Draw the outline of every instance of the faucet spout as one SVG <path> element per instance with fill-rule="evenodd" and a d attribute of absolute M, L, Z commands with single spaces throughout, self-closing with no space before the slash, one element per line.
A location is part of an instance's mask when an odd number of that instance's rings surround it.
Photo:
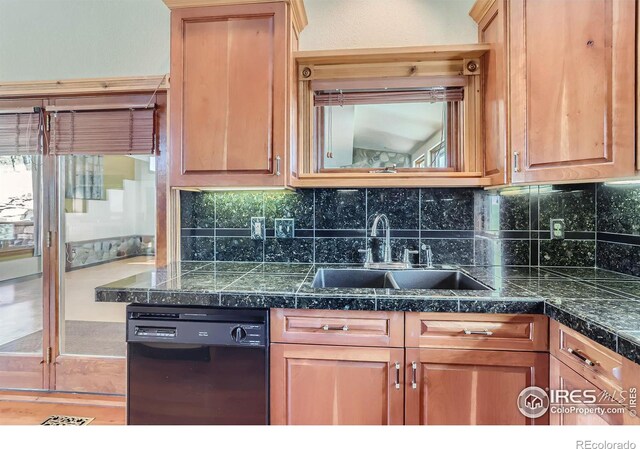
<path fill-rule="evenodd" d="M 375 217 L 372 226 L 371 233 L 371 237 L 377 237 L 378 233 L 378 227 L 380 222 L 382 221 L 385 229 L 384 258 L 384 263 L 390 263 L 392 262 L 390 242 L 390 226 L 388 217 L 384 214 L 379 213 L 375 215 Z"/>

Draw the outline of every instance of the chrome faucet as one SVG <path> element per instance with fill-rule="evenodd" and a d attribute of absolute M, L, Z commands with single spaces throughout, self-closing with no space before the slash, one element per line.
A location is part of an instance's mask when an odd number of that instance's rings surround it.
<path fill-rule="evenodd" d="M 371 233 L 371 237 L 377 237 L 378 231 L 378 225 L 382 220 L 385 228 L 384 253 L 383 260 L 385 264 L 391 263 L 392 261 L 391 255 L 390 238 L 390 226 L 388 217 L 384 214 L 378 213 L 375 217 L 372 226 Z"/>
<path fill-rule="evenodd" d="M 413 267 L 410 260 L 411 255 L 418 254 L 418 251 L 416 251 L 405 249 L 402 262 L 393 262 L 392 259 L 391 243 L 390 238 L 390 225 L 388 217 L 385 214 L 377 213 L 374 218 L 370 234 L 371 237 L 378 237 L 378 229 L 381 221 L 385 229 L 383 257 L 383 262 L 373 262 L 372 248 L 360 249 L 358 251 L 365 254 L 364 268 L 380 269 L 408 269 Z"/>

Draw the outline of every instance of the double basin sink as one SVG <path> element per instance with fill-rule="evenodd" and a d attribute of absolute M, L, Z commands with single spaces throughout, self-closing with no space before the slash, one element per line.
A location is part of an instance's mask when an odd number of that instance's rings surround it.
<path fill-rule="evenodd" d="M 373 288 L 396 289 L 436 289 L 459 290 L 489 290 L 491 289 L 459 270 L 414 270 L 392 271 L 369 269 L 318 269 L 312 284 L 312 288 Z"/>

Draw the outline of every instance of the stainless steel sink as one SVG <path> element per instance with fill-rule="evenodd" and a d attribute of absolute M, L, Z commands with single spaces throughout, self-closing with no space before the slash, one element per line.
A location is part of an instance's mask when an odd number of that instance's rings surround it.
<path fill-rule="evenodd" d="M 453 270 L 417 270 L 413 271 L 392 272 L 391 274 L 399 289 L 438 289 L 461 290 L 489 290 L 489 288 L 461 271 Z"/>
<path fill-rule="evenodd" d="M 357 269 L 318 269 L 312 284 L 312 288 L 378 288 L 401 289 L 436 289 L 459 290 L 489 290 L 491 289 L 461 271 L 453 270 L 414 270 L 392 271 Z"/>
<path fill-rule="evenodd" d="M 338 269 L 319 269 L 316 274 L 312 284 L 312 288 L 397 288 L 397 285 L 393 283 L 390 272 L 379 270 Z"/>

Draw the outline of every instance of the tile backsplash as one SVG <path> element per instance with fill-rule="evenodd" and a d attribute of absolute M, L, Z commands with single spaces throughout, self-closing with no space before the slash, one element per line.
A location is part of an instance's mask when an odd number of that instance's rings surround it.
<path fill-rule="evenodd" d="M 375 258 L 381 257 L 381 239 L 369 236 L 373 216 L 380 211 L 390 219 L 394 261 L 400 259 L 403 248 L 420 249 L 420 254 L 413 262 L 423 262 L 427 245 L 432 248 L 435 263 L 600 267 L 640 276 L 640 185 L 577 184 L 571 185 L 514 187 L 497 190 L 459 188 L 387 189 L 309 189 L 293 191 L 269 191 L 181 192 L 181 248 L 183 260 L 218 260 L 320 263 L 361 263 L 364 256 L 359 251 L 371 246 Z M 295 238 L 276 238 L 274 230 L 275 219 L 294 218 Z M 265 240 L 252 240 L 250 230 L 251 217 L 265 217 L 266 236 Z M 551 219 L 564 219 L 565 239 L 551 240 Z"/>

